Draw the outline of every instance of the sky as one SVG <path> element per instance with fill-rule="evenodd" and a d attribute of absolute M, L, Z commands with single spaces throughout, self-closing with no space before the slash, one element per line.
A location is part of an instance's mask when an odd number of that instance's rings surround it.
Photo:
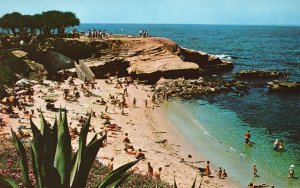
<path fill-rule="evenodd" d="M 33 14 L 45 11 L 52 10 L 71 11 L 75 13 L 82 23 L 139 23 L 162 24 L 231 24 L 254 25 L 300 25 L 300 0 L 56 0 L 0 0 L 0 16 L 10 12 L 16 11 L 25 14 Z"/>

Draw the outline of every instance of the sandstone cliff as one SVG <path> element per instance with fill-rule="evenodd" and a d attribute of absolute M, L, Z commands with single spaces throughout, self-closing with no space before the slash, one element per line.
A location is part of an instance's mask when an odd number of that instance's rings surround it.
<path fill-rule="evenodd" d="M 144 38 L 122 37 L 114 37 L 107 40 L 90 40 L 82 36 L 80 39 L 65 39 L 65 45 L 67 49 L 72 44 L 76 45 L 76 48 L 73 53 L 69 51 L 64 51 L 62 47 L 56 47 L 55 42 L 50 49 L 51 50 L 61 53 L 75 60 L 82 59 L 91 69 L 98 78 L 102 78 L 107 73 L 111 73 L 113 76 L 117 71 L 119 75 L 124 76 L 128 74 L 143 80 L 156 81 L 161 77 L 170 78 L 177 78 L 181 77 L 190 78 L 197 78 L 201 72 L 205 71 L 210 72 L 227 71 L 233 69 L 233 64 L 230 62 L 224 62 L 215 56 L 202 52 L 180 47 L 174 42 L 168 39 L 155 37 Z M 81 41 L 83 50 L 85 52 L 83 57 L 79 57 L 80 49 L 78 47 Z M 86 58 L 88 53 L 86 51 L 87 45 L 90 50 L 90 57 Z M 69 72 L 74 74 L 74 69 L 69 70 Z M 61 40 L 59 45 L 62 45 Z"/>

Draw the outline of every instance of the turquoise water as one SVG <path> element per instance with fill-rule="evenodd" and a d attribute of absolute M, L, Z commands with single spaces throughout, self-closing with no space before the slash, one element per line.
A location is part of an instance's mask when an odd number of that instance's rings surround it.
<path fill-rule="evenodd" d="M 299 166 L 299 161 L 297 161 L 300 155 L 299 150 L 292 150 L 293 146 L 289 143 L 287 143 L 285 152 L 277 152 L 273 151 L 273 144 L 274 138 L 268 134 L 266 129 L 262 128 L 254 128 L 240 119 L 234 111 L 227 110 L 218 105 L 208 103 L 207 100 L 185 101 L 176 100 L 163 105 L 166 115 L 171 121 L 195 148 L 197 150 L 204 155 L 206 159 L 211 161 L 214 166 L 221 166 L 227 170 L 230 177 L 240 186 L 244 186 L 251 182 L 258 183 L 265 183 L 269 185 L 274 185 L 281 188 L 290 188 L 299 187 L 300 183 L 300 179 L 295 179 L 291 180 L 287 178 L 288 167 L 292 164 Z M 247 130 L 251 130 L 253 147 L 248 147 L 244 142 L 244 135 Z M 252 169 L 253 163 L 257 165 L 259 177 L 253 178 L 252 173 Z M 285 137 L 285 133 L 277 134 L 278 138 Z M 296 177 L 300 176 L 299 175 L 296 167 Z"/>

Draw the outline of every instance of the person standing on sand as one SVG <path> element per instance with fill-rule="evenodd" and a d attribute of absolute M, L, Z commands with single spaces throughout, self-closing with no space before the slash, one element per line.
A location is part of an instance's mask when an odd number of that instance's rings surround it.
<path fill-rule="evenodd" d="M 136 98 L 134 98 L 133 101 L 133 107 L 136 107 Z"/>
<path fill-rule="evenodd" d="M 251 138 L 250 130 L 248 130 L 245 134 L 245 143 L 246 143 L 250 142 L 250 136 Z"/>
<path fill-rule="evenodd" d="M 147 109 L 147 98 L 145 101 L 145 106 Z"/>
<path fill-rule="evenodd" d="M 113 169 L 113 164 L 114 158 L 112 157 L 108 163 L 108 169 L 112 171 Z"/>
<path fill-rule="evenodd" d="M 253 175 L 254 177 L 258 177 L 257 173 L 257 169 L 255 163 L 253 166 Z"/>
<path fill-rule="evenodd" d="M 222 169 L 223 168 L 219 167 L 218 173 L 217 173 L 220 180 L 222 177 Z"/>
<path fill-rule="evenodd" d="M 160 180 L 161 173 L 162 169 L 160 166 L 157 172 L 155 172 L 154 176 L 158 179 Z"/>
<path fill-rule="evenodd" d="M 207 161 L 207 163 L 205 169 L 205 173 L 208 177 L 211 173 L 210 168 L 210 161 Z"/>
<path fill-rule="evenodd" d="M 147 176 L 153 176 L 153 168 L 150 163 L 149 161 L 148 163 L 148 167 Z"/>

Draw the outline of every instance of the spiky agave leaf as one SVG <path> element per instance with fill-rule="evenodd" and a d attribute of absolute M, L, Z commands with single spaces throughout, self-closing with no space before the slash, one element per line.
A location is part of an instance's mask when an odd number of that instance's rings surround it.
<path fill-rule="evenodd" d="M 48 187 L 52 185 L 53 183 L 52 177 L 52 172 L 51 170 L 53 166 L 54 160 L 54 155 L 53 155 L 55 151 L 55 145 L 53 145 L 53 141 L 52 139 L 50 127 L 49 127 L 47 122 L 44 117 L 42 111 L 40 114 L 40 125 L 43 143 L 42 154 L 43 166 L 44 170 L 43 177 L 45 181 L 45 185 Z"/>
<path fill-rule="evenodd" d="M 128 177 L 132 175 L 134 171 L 130 170 L 132 171 L 127 172 L 123 175 L 124 176 L 120 178 L 120 179 L 110 186 L 107 188 L 118 188 Z"/>
<path fill-rule="evenodd" d="M 61 179 L 61 184 L 65 187 L 70 187 L 70 180 L 71 160 L 71 139 L 68 127 L 67 117 L 66 110 L 64 114 L 64 115 L 59 125 L 58 130 L 58 137 L 56 150 L 54 162 L 54 166 L 57 170 L 60 175 Z"/>
<path fill-rule="evenodd" d="M 26 154 L 26 152 L 24 146 L 20 140 L 17 136 L 15 132 L 11 129 L 11 132 L 14 144 L 18 154 L 19 158 L 19 162 L 22 174 L 22 179 L 25 186 L 29 188 L 33 186 L 31 184 L 30 181 L 28 169 L 28 160 Z"/>
<path fill-rule="evenodd" d="M 89 172 L 95 159 L 100 148 L 104 139 L 106 139 L 106 135 L 98 139 L 90 141 L 93 143 L 89 143 L 84 152 L 78 170 L 75 180 L 72 185 L 72 188 L 80 187 L 84 187 L 86 184 Z"/>
<path fill-rule="evenodd" d="M 30 117 L 31 131 L 32 129 L 33 138 L 31 143 L 32 161 L 34 172 L 35 177 L 36 181 L 38 187 L 44 187 L 44 169 L 42 161 L 43 161 L 43 139 L 42 135 L 40 131 L 33 122 L 31 118 Z"/>
<path fill-rule="evenodd" d="M 76 154 L 76 160 L 72 167 L 72 169 L 70 179 L 70 185 L 71 187 L 75 179 L 78 174 L 78 171 L 81 164 L 81 161 L 83 157 L 86 147 L 86 141 L 89 129 L 91 117 L 91 112 L 88 118 L 88 119 L 83 126 L 80 132 L 79 139 L 79 147 Z"/>
<path fill-rule="evenodd" d="M 118 181 L 125 175 L 127 171 L 137 163 L 141 160 L 137 160 L 128 163 L 120 167 L 113 171 L 103 178 L 103 179 L 98 186 L 98 188 L 105 188 L 110 187 L 116 183 Z"/>
<path fill-rule="evenodd" d="M 17 184 L 12 180 L 8 178 L 4 178 L 4 177 L 0 175 L 0 187 L 3 188 L 19 188 Z"/>
<path fill-rule="evenodd" d="M 174 176 L 174 188 L 177 188 L 176 180 L 175 179 L 175 174 Z"/>

